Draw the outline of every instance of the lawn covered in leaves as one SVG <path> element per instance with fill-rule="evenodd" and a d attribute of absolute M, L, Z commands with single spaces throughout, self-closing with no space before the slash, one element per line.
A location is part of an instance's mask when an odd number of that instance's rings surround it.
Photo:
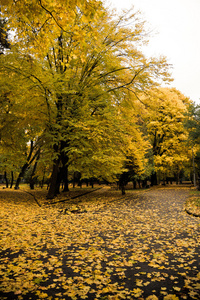
<path fill-rule="evenodd" d="M 162 299 L 166 300 L 191 299 L 200 299 L 200 271 L 199 267 L 200 249 L 200 234 L 199 229 L 200 219 L 187 214 L 184 209 L 184 205 L 189 192 L 187 188 L 153 189 L 142 191 L 129 191 L 125 196 L 121 196 L 119 192 L 106 187 L 78 198 L 70 199 L 80 193 L 84 193 L 84 189 L 60 196 L 50 204 L 45 199 L 45 191 L 31 191 L 32 195 L 25 191 L 0 190 L 0 220 L 1 224 L 0 235 L 0 291 L 1 299 L 102 299 L 130 299 L 151 300 Z"/>
<path fill-rule="evenodd" d="M 190 195 L 187 200 L 186 203 L 185 207 L 187 212 L 192 215 L 200 217 L 200 191 L 196 190 L 197 189 L 193 189 L 190 191 Z"/>

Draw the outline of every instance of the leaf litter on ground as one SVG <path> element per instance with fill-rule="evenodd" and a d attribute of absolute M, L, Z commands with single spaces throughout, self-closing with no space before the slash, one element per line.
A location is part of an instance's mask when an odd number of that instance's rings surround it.
<path fill-rule="evenodd" d="M 200 290 L 199 249 L 200 236 L 198 219 L 188 215 L 184 210 L 184 204 L 188 194 L 188 189 L 179 188 L 167 189 L 155 189 L 144 191 L 129 191 L 123 198 L 118 191 L 105 188 L 75 199 L 70 199 L 78 192 L 71 193 L 68 201 L 64 201 L 63 195 L 57 199 L 56 204 L 47 203 L 43 192 L 35 191 L 34 193 L 42 207 L 38 207 L 32 196 L 21 191 L 0 190 L 1 209 L 0 214 L 1 227 L 0 232 L 0 257 L 1 261 L 0 274 L 0 294 L 3 299 L 138 299 L 176 299 L 199 299 Z"/>

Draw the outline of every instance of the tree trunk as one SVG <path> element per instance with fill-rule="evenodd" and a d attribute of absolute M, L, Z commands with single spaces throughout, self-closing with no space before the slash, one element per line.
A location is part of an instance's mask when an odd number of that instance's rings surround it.
<path fill-rule="evenodd" d="M 141 187 L 141 181 L 142 180 L 138 179 L 139 190 Z"/>
<path fill-rule="evenodd" d="M 129 178 L 128 173 L 125 172 L 120 175 L 119 184 L 119 188 L 121 189 L 122 193 L 122 195 L 125 195 L 125 187 L 129 180 Z"/>
<path fill-rule="evenodd" d="M 94 180 L 92 179 L 90 179 L 90 184 L 93 189 L 94 187 Z"/>
<path fill-rule="evenodd" d="M 60 159 L 56 159 L 58 160 L 55 160 L 53 167 L 53 169 L 50 181 L 50 185 L 47 196 L 47 199 L 53 199 L 56 195 L 58 174 L 59 172 L 59 167 Z"/>
<path fill-rule="evenodd" d="M 5 170 L 4 174 L 4 178 L 6 183 L 6 187 L 7 189 L 9 184 L 7 176 L 7 172 Z"/>
<path fill-rule="evenodd" d="M 42 182 L 41 180 L 40 184 L 41 190 L 43 188 L 44 184 L 44 177 L 43 175 Z"/>
<path fill-rule="evenodd" d="M 142 187 L 145 188 L 147 187 L 147 179 L 143 179 L 145 180 L 142 180 Z"/>
<path fill-rule="evenodd" d="M 156 185 L 157 185 L 157 175 L 155 171 L 153 174 L 152 172 L 151 179 L 151 186 Z"/>
<path fill-rule="evenodd" d="M 40 157 L 40 150 L 39 152 L 36 159 L 32 172 L 30 178 L 30 189 L 34 189 L 35 179 L 35 172 L 37 167 L 38 161 Z"/>
<path fill-rule="evenodd" d="M 58 169 L 57 180 L 56 181 L 55 196 L 59 194 L 60 194 L 60 185 L 62 181 L 62 171 L 59 167 Z"/>
<path fill-rule="evenodd" d="M 25 172 L 27 169 L 29 165 L 28 163 L 25 163 L 22 168 L 20 173 L 16 181 L 15 188 L 15 189 L 19 189 L 19 185 L 21 181 L 21 178 L 24 176 Z"/>
<path fill-rule="evenodd" d="M 75 177 L 75 173 L 74 171 L 73 178 L 73 188 L 75 188 L 75 182 L 76 184 Z"/>
<path fill-rule="evenodd" d="M 176 175 L 176 183 L 178 186 L 179 182 L 179 178 L 180 172 L 178 171 Z"/>
<path fill-rule="evenodd" d="M 68 175 L 68 166 L 64 166 L 63 169 L 63 177 L 64 187 L 63 192 L 68 192 L 69 190 Z"/>
<path fill-rule="evenodd" d="M 83 180 L 79 179 L 78 185 L 81 189 L 82 187 L 82 181 Z"/>
<path fill-rule="evenodd" d="M 68 159 L 69 161 L 67 154 L 63 151 L 62 150 L 61 157 L 62 164 L 61 173 L 61 178 L 62 176 L 61 181 L 62 181 L 64 185 L 63 192 L 67 192 L 69 191 L 68 180 Z M 63 142 L 62 145 L 62 149 L 63 149 L 69 145 L 65 142 Z"/>
<path fill-rule="evenodd" d="M 125 186 L 123 182 L 121 185 L 122 196 L 123 195 L 125 195 Z"/>
<path fill-rule="evenodd" d="M 14 174 L 12 170 L 11 173 L 11 179 L 10 188 L 12 188 L 14 180 Z"/>
<path fill-rule="evenodd" d="M 125 196 L 125 183 L 121 178 L 119 181 L 119 188 L 121 191 L 123 196 L 124 194 Z"/>
<path fill-rule="evenodd" d="M 33 156 L 32 158 L 32 156 L 34 148 L 34 143 L 35 142 L 31 141 L 30 150 L 29 154 L 27 158 L 27 162 L 25 163 L 21 169 L 21 171 L 18 177 L 15 185 L 15 189 L 19 189 L 19 185 L 21 181 L 21 179 L 24 175 L 27 169 L 35 159 L 37 157 L 40 150 L 39 148 L 38 150 Z"/>
<path fill-rule="evenodd" d="M 136 180 L 134 180 L 133 183 L 133 189 L 136 189 Z"/>

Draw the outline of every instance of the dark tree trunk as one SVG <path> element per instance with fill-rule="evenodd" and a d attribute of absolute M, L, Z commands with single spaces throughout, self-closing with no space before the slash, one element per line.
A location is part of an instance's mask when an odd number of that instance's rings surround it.
<path fill-rule="evenodd" d="M 62 179 L 61 179 L 64 185 L 63 192 L 67 192 L 69 191 L 68 178 L 68 159 L 69 161 L 67 154 L 64 152 L 62 152 L 61 157 L 62 164 L 62 168 L 61 173 L 62 171 Z M 63 150 L 67 145 L 68 144 L 63 144 Z"/>
<path fill-rule="evenodd" d="M 11 179 L 10 188 L 12 188 L 14 180 L 14 174 L 12 170 L 11 173 Z"/>
<path fill-rule="evenodd" d="M 176 175 L 176 183 L 178 186 L 179 182 L 179 174 L 180 176 L 179 170 Z"/>
<path fill-rule="evenodd" d="M 81 173 L 77 171 L 75 173 L 74 171 L 73 178 L 73 188 L 75 188 L 75 184 L 78 183 L 78 186 L 81 186 L 81 182 L 80 184 L 81 180 Z"/>
<path fill-rule="evenodd" d="M 133 189 L 136 189 L 136 180 L 134 180 L 133 183 Z"/>
<path fill-rule="evenodd" d="M 90 183 L 91 187 L 94 188 L 94 180 L 92 179 L 91 178 Z"/>
<path fill-rule="evenodd" d="M 78 185 L 81 189 L 82 187 L 82 180 L 80 179 L 78 183 Z"/>
<path fill-rule="evenodd" d="M 59 194 L 60 194 L 60 187 L 62 180 L 62 169 L 59 168 L 58 171 L 56 183 L 55 196 Z"/>
<path fill-rule="evenodd" d="M 34 178 L 30 178 L 30 183 L 29 181 L 30 189 L 33 190 L 34 190 L 34 186 L 35 182 L 34 183 Z"/>
<path fill-rule="evenodd" d="M 58 159 L 54 161 L 53 169 L 50 181 L 50 185 L 47 196 L 47 199 L 53 199 L 56 195 L 57 189 L 58 175 L 59 171 L 59 167 L 60 159 Z"/>
<path fill-rule="evenodd" d="M 127 172 L 125 172 L 120 175 L 119 184 L 119 188 L 121 189 L 122 193 L 122 195 L 125 195 L 125 187 L 129 181 L 129 173 Z"/>
<path fill-rule="evenodd" d="M 38 154 L 40 150 L 40 148 L 33 156 L 32 158 L 32 156 L 34 148 L 34 143 L 35 142 L 31 141 L 30 150 L 29 154 L 27 158 L 27 162 L 25 163 L 21 169 L 21 171 L 16 181 L 15 188 L 15 189 L 19 189 L 19 185 L 21 181 L 21 179 L 24 175 L 27 169 L 32 163 L 38 155 Z"/>
<path fill-rule="evenodd" d="M 6 183 L 6 187 L 7 189 L 9 184 L 7 176 L 7 172 L 5 170 L 4 174 L 4 178 Z"/>
<path fill-rule="evenodd" d="M 141 187 L 141 180 L 139 178 L 138 183 L 140 189 Z"/>
<path fill-rule="evenodd" d="M 63 188 L 63 192 L 68 192 L 69 190 L 68 175 L 68 166 L 64 166 L 63 169 L 63 175 L 62 173 L 64 187 Z"/>
<path fill-rule="evenodd" d="M 143 179 L 145 180 L 142 180 L 142 187 L 145 188 L 147 187 L 147 179 Z"/>
<path fill-rule="evenodd" d="M 125 195 L 125 184 L 123 183 L 122 182 L 121 187 L 122 195 Z"/>
<path fill-rule="evenodd" d="M 125 183 L 121 178 L 119 181 L 119 188 L 121 191 L 123 196 L 124 194 L 125 196 Z"/>
<path fill-rule="evenodd" d="M 61 180 L 62 180 L 61 171 L 59 167 L 62 160 L 63 150 L 63 144 L 65 144 L 65 142 L 59 141 L 59 143 L 58 144 L 54 144 L 53 148 L 55 153 L 58 155 L 58 158 L 53 161 L 53 170 L 51 176 L 50 182 L 50 186 L 47 195 L 47 199 L 53 199 L 59 192 Z M 57 100 L 56 104 L 57 108 L 57 112 L 56 121 L 57 125 L 61 125 L 62 113 L 63 103 L 63 99 L 62 95 L 57 94 Z M 58 138 L 58 133 L 56 132 L 55 131 L 54 136 Z M 62 37 L 59 37 L 59 42 L 63 41 L 62 40 Z"/>
<path fill-rule="evenodd" d="M 30 189 L 34 189 L 35 179 L 36 179 L 35 176 L 35 172 L 37 167 L 38 161 L 40 157 L 40 150 L 39 152 L 36 159 L 32 172 L 30 178 Z"/>
<path fill-rule="evenodd" d="M 73 188 L 75 188 L 75 182 L 76 184 L 75 179 L 75 172 L 73 175 Z"/>
<path fill-rule="evenodd" d="M 40 184 L 41 190 L 43 188 L 44 184 L 44 175 L 41 181 L 40 180 Z"/>
<path fill-rule="evenodd" d="M 24 176 L 25 172 L 27 169 L 29 165 L 28 163 L 25 163 L 21 170 L 21 171 L 16 181 L 15 188 L 15 189 L 19 189 L 19 185 L 21 181 L 21 178 Z"/>
<path fill-rule="evenodd" d="M 197 190 L 200 191 L 200 177 L 198 173 L 197 182 Z"/>
<path fill-rule="evenodd" d="M 151 176 L 151 186 L 157 185 L 157 175 L 155 171 Z"/>

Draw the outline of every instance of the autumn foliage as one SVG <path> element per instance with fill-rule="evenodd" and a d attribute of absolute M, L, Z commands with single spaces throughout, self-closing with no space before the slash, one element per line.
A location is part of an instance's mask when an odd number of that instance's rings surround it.
<path fill-rule="evenodd" d="M 157 300 L 198 299 L 200 274 L 198 269 L 199 255 L 199 222 L 184 211 L 184 204 L 189 192 L 188 187 L 171 186 L 163 192 L 162 188 L 141 190 L 136 188 L 174 181 L 178 184 L 184 179 L 197 181 L 200 163 L 199 132 L 200 117 L 199 109 L 178 90 L 167 86 L 171 81 L 170 68 L 165 57 L 145 57 L 141 47 L 148 44 L 148 33 L 139 12 L 134 10 L 124 11 L 119 15 L 112 11 L 101 0 L 0 0 L 0 181 L 4 180 L 0 194 L 1 207 L 0 212 L 0 296 L 4 299 L 40 299 L 59 300 L 75 299 L 117 300 L 124 299 Z M 199 207 L 199 197 L 192 197 L 187 203 L 186 211 L 191 214 L 191 203 Z M 31 190 L 20 186 L 22 180 L 30 184 Z M 125 192 L 125 186 L 129 183 L 134 190 Z M 48 189 L 41 189 L 45 183 Z"/>
<path fill-rule="evenodd" d="M 15 181 L 15 188 L 18 189 L 21 179 L 26 178 L 34 189 L 34 182 L 49 182 L 48 198 L 52 199 L 59 193 L 61 182 L 65 191 L 69 190 L 69 183 L 78 172 L 81 180 L 97 180 L 109 182 L 118 181 L 123 190 L 127 181 L 150 180 L 152 184 L 158 181 L 174 177 L 178 182 L 182 175 L 189 179 L 192 168 L 192 156 L 191 147 L 188 143 L 188 132 L 184 126 L 191 101 L 175 89 L 161 88 L 159 84 L 170 82 L 170 69 L 165 58 L 148 58 L 141 52 L 141 45 L 148 42 L 145 23 L 134 9 L 118 15 L 106 8 L 102 1 L 50 1 L 46 0 L 6 1 L 0 0 L 2 16 L 5 20 L 4 31 L 11 34 L 4 37 L 9 40 L 9 49 L 5 49 L 0 58 L 1 86 L 0 169 L 6 180 Z"/>

